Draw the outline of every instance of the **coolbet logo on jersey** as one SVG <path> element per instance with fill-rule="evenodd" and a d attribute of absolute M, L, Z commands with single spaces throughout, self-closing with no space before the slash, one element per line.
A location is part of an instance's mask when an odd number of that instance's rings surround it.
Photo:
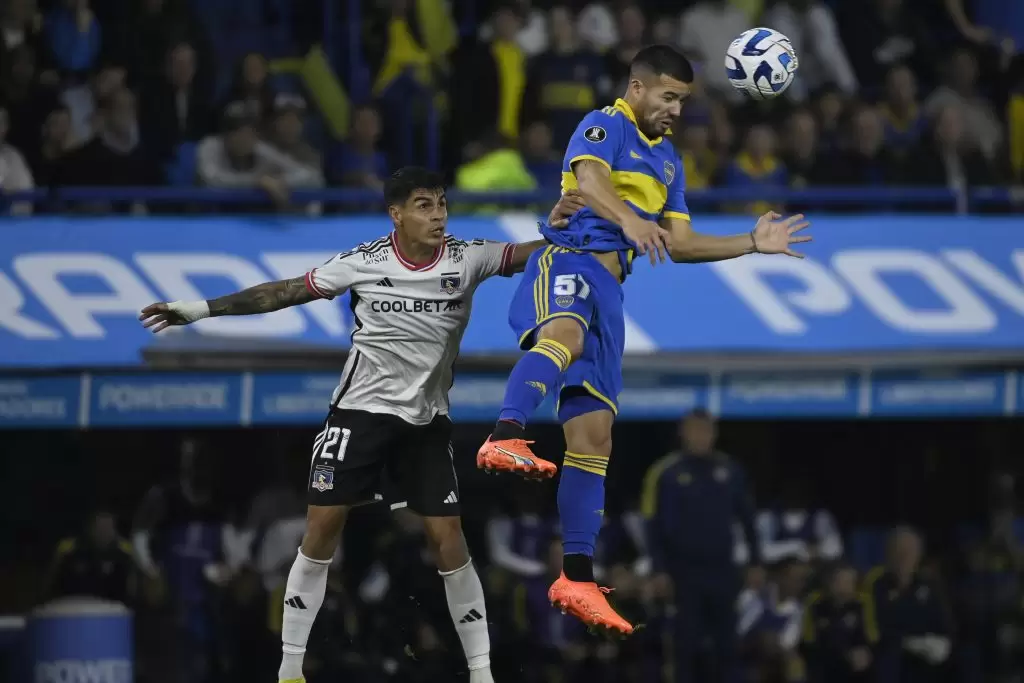
<path fill-rule="evenodd" d="M 459 300 L 388 300 L 376 301 L 370 302 L 371 310 L 376 313 L 440 313 L 461 310 L 463 302 Z"/>

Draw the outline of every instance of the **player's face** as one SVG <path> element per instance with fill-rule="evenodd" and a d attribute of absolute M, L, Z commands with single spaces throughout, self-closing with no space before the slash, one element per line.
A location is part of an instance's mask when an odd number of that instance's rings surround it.
<path fill-rule="evenodd" d="M 392 218 L 405 237 L 414 243 L 436 249 L 443 243 L 447 220 L 447 201 L 443 191 L 435 189 L 416 189 L 405 203 L 397 207 L 392 207 Z"/>
<path fill-rule="evenodd" d="M 641 100 L 643 104 L 640 124 L 644 133 L 650 137 L 658 137 L 667 133 L 675 121 L 680 115 L 684 100 L 690 95 L 691 89 L 690 85 L 677 80 L 665 75 L 661 75 L 651 79 L 648 83 L 640 84 L 642 89 Z"/>

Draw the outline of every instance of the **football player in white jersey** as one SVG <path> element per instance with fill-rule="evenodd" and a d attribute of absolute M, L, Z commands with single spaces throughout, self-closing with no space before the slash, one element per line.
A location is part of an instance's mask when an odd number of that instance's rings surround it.
<path fill-rule="evenodd" d="M 156 332 L 173 325 L 184 325 L 208 317 L 265 313 L 349 292 L 356 326 L 352 346 L 322 430 L 315 436 L 308 486 L 308 508 L 305 534 L 287 580 L 282 631 L 283 656 L 278 679 L 283 683 L 303 682 L 302 663 L 311 627 L 324 599 L 328 570 L 350 508 L 359 504 L 388 499 L 393 509 L 406 506 L 423 517 L 426 535 L 444 582 L 448 606 L 468 662 L 471 683 L 491 683 L 487 621 L 482 586 L 468 553 L 461 527 L 458 486 L 452 461 L 448 396 L 454 363 L 470 313 L 472 294 L 481 282 L 494 275 L 508 276 L 522 271 L 530 255 L 546 241 L 512 244 L 479 240 L 464 242 L 446 234 L 447 208 L 442 177 L 420 168 L 403 168 L 385 182 L 385 198 L 394 229 L 390 235 L 338 255 L 301 277 L 267 283 L 209 301 L 155 303 L 141 311 L 142 324 Z M 583 205 L 577 194 L 563 195 L 549 219 L 562 222 Z"/>

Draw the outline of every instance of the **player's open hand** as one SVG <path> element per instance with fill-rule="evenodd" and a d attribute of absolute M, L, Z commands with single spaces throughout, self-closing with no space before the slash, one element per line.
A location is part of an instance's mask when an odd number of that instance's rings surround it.
<path fill-rule="evenodd" d="M 140 312 L 139 319 L 145 328 L 150 328 L 156 333 L 171 326 L 179 326 L 186 325 L 209 316 L 209 308 L 205 301 L 201 302 L 192 302 L 177 301 L 166 303 L 155 303 L 146 307 Z"/>
<path fill-rule="evenodd" d="M 552 227 L 561 229 L 567 227 L 569 218 L 574 214 L 585 206 L 582 196 L 575 190 L 567 190 L 561 196 L 559 200 L 553 208 L 548 218 L 548 224 Z"/>
<path fill-rule="evenodd" d="M 666 257 L 670 257 L 671 237 L 670 233 L 662 228 L 655 222 L 636 217 L 636 219 L 622 226 L 623 233 L 636 247 L 639 254 L 647 254 L 652 265 L 656 265 L 659 260 L 664 264 Z"/>
<path fill-rule="evenodd" d="M 803 214 L 799 214 L 783 219 L 779 213 L 769 212 L 761 216 L 757 222 L 751 234 L 754 244 L 755 252 L 767 254 L 783 254 L 797 258 L 804 258 L 804 254 L 794 251 L 791 245 L 813 241 L 811 236 L 796 234 L 810 226 L 810 222 L 806 220 Z"/>

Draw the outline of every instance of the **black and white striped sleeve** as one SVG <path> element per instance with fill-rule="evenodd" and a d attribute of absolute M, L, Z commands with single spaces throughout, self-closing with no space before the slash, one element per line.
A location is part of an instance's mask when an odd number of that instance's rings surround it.
<path fill-rule="evenodd" d="M 358 273 L 358 268 L 362 260 L 358 251 L 339 253 L 324 264 L 307 272 L 305 276 L 305 283 L 308 290 L 316 297 L 330 300 L 343 293 L 353 285 Z"/>

